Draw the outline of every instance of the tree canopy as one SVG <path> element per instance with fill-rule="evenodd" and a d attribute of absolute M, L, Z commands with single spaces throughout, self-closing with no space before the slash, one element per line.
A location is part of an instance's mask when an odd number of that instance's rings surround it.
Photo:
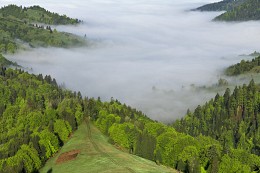
<path fill-rule="evenodd" d="M 19 7 L 15 5 L 10 5 L 0 9 L 0 53 L 15 53 L 19 49 L 26 47 L 26 43 L 31 47 L 46 47 L 50 46 L 57 47 L 69 47 L 83 45 L 85 41 L 81 38 L 75 35 L 63 32 L 59 32 L 55 29 L 53 29 L 47 24 L 74 24 L 79 23 L 79 20 L 69 18 L 65 16 L 66 15 L 61 16 L 56 13 L 51 13 L 40 7 L 36 6 L 25 8 Z M 36 24 L 41 23 L 43 24 Z"/>

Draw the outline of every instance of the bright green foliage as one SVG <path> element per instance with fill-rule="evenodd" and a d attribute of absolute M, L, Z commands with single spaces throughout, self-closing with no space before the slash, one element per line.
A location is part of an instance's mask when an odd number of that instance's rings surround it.
<path fill-rule="evenodd" d="M 234 127 L 233 121 L 229 121 L 224 119 L 230 116 L 223 114 L 229 111 L 223 111 L 223 106 L 233 105 L 236 107 L 229 97 L 232 97 L 228 89 L 223 96 L 217 95 L 215 99 L 209 102 L 207 106 L 199 106 L 194 113 L 188 112 L 188 114 L 184 119 L 177 121 L 176 128 L 186 130 L 196 137 L 177 132 L 174 128 L 151 120 L 139 112 L 116 101 L 107 102 L 103 103 L 99 101 L 95 102 L 90 101 L 88 105 L 91 111 L 92 119 L 102 132 L 108 135 L 110 139 L 114 143 L 129 150 L 129 152 L 154 161 L 159 164 L 163 164 L 174 168 L 183 172 L 192 172 L 196 173 L 203 172 L 210 172 L 215 173 L 234 168 L 224 167 L 227 163 L 224 157 L 227 152 L 231 162 L 242 164 L 239 168 L 245 172 L 257 170 L 260 168 L 259 158 L 257 155 L 251 154 L 243 148 L 242 150 L 232 149 L 237 145 L 234 140 L 235 138 L 233 130 L 225 131 L 224 127 L 231 129 Z M 245 99 L 237 93 L 246 94 L 246 86 L 235 91 L 238 104 L 243 104 Z M 247 87 L 254 92 L 248 98 L 255 99 L 260 98 L 255 95 L 257 89 L 253 82 Z M 240 121 L 240 125 L 238 131 L 244 135 L 247 125 Z M 206 135 L 214 134 L 217 132 L 224 135 L 219 137 L 220 142 Z M 226 123 L 231 123 L 226 126 L 222 125 L 220 130 L 218 130 L 221 121 L 217 119 L 219 114 Z M 214 122 L 214 126 L 211 125 L 212 121 L 212 115 L 216 114 Z M 242 117 L 241 111 L 236 109 L 233 113 L 237 113 Z M 241 137 L 241 147 L 248 143 L 243 143 L 243 137 Z M 247 145 L 249 150 L 257 147 L 255 146 Z M 203 131 L 201 131 L 201 121 L 204 121 Z M 249 144 L 255 142 L 260 140 L 249 140 Z M 253 111 L 245 107 L 247 111 L 251 112 Z M 204 119 L 201 120 L 201 114 Z M 249 105 L 247 100 L 247 105 Z"/>
<path fill-rule="evenodd" d="M 95 105 L 103 108 L 97 115 L 93 116 L 95 123 L 104 134 L 108 131 L 109 138 L 115 143 L 129 150 L 129 152 L 148 159 L 156 161 L 158 163 L 173 167 L 183 171 L 200 172 L 201 168 L 202 152 L 207 153 L 209 149 L 211 145 L 215 145 L 220 146 L 218 142 L 209 137 L 201 136 L 197 139 L 177 132 L 173 128 L 151 120 L 149 119 L 140 112 L 138 112 L 124 105 L 117 101 L 112 101 L 109 103 L 99 103 Z M 205 165 L 211 165 L 211 159 L 207 159 Z M 118 120 L 115 119 L 119 116 Z M 207 145 L 209 147 L 203 147 Z M 200 145 L 199 140 L 202 144 Z M 208 157 L 208 154 L 205 155 Z"/>
<path fill-rule="evenodd" d="M 229 157 L 238 161 L 242 164 L 248 166 L 250 166 L 248 167 L 252 169 L 250 170 L 257 170 L 259 168 L 260 162 L 260 157 L 259 157 L 255 155 L 251 154 L 248 152 L 242 149 L 235 149 L 231 150 L 228 154 Z"/>
<path fill-rule="evenodd" d="M 59 138 L 64 142 L 66 142 L 67 141 L 69 136 L 72 131 L 72 129 L 69 123 L 68 122 L 61 119 L 57 119 L 54 124 L 54 132 L 58 134 Z"/>
<path fill-rule="evenodd" d="M 163 166 L 156 165 L 156 163 L 146 159 L 138 157 L 132 154 L 129 154 L 109 144 L 108 141 L 110 141 L 108 137 L 104 136 L 92 123 L 87 121 L 87 123 L 83 122 L 73 134 L 67 143 L 65 143 L 60 152 L 50 159 L 47 162 L 44 166 L 39 172 L 42 173 L 52 172 L 53 173 L 102 173 L 106 172 L 115 173 L 126 173 L 130 172 L 143 173 L 179 173 L 176 170 Z M 56 163 L 57 159 L 64 153 L 71 151 L 76 149 L 80 150 L 80 154 L 77 156 L 75 160 L 68 161 L 61 164 Z M 88 145 L 93 142 L 96 145 Z M 91 136 L 90 133 L 87 132 L 91 132 Z"/>
<path fill-rule="evenodd" d="M 20 7 L 15 5 L 9 5 L 0 9 L 0 16 L 13 18 L 17 18 L 25 22 L 26 23 L 31 23 L 33 22 L 42 23 L 54 25 L 60 25 L 73 24 L 77 24 L 81 22 L 80 20 L 70 18 L 65 15 L 58 15 L 60 14 L 50 12 L 39 6 L 24 7 L 24 9 L 21 5 Z"/>
<path fill-rule="evenodd" d="M 20 150 L 17 153 L 17 155 L 23 159 L 23 162 L 25 166 L 25 168 L 27 171 L 28 172 L 32 172 L 34 170 L 38 170 L 41 166 L 41 161 L 38 156 L 38 152 L 34 148 L 30 147 L 27 145 L 22 145 Z"/>
<path fill-rule="evenodd" d="M 197 158 L 199 155 L 197 148 L 193 146 L 189 146 L 185 148 L 184 149 L 178 156 L 178 160 L 183 160 L 181 161 L 185 162 L 189 160 L 192 160 L 193 158 Z"/>
<path fill-rule="evenodd" d="M 113 114 L 106 115 L 106 111 L 102 110 L 99 112 L 99 116 L 100 114 L 98 121 L 97 119 L 96 125 L 100 128 L 101 132 L 106 133 L 104 134 L 108 134 L 109 128 L 116 122 L 118 123 L 119 122 L 121 118 L 120 117 Z"/>
<path fill-rule="evenodd" d="M 76 112 L 80 110 L 78 110 L 79 103 L 78 99 L 74 99 L 66 98 L 58 105 L 57 112 L 59 118 L 63 118 L 67 119 L 69 123 L 73 130 L 75 130 L 78 122 L 79 124 L 80 122 L 81 121 L 77 122 L 76 116 Z M 82 120 L 82 118 L 78 119 L 81 120 Z M 80 114 L 82 114 L 81 112 Z"/>
<path fill-rule="evenodd" d="M 232 94 L 228 88 L 223 96 L 218 95 L 203 106 L 198 106 L 193 113 L 188 111 L 187 116 L 172 125 L 177 129 L 149 119 L 141 112 L 117 101 L 103 102 L 99 99 L 87 98 L 82 98 L 81 94 L 62 89 L 57 85 L 56 80 L 49 76 L 35 75 L 29 74 L 20 70 L 14 70 L 1 67 L 0 74 L 0 172 L 37 172 L 40 166 L 44 164 L 46 160 L 54 155 L 67 140 L 71 132 L 75 131 L 81 122 L 91 120 L 105 134 L 109 136 L 110 142 L 129 150 L 130 153 L 152 160 L 159 164 L 163 164 L 185 172 L 227 172 L 232 171 L 251 172 L 260 170 L 259 150 L 260 146 L 260 134 L 258 125 L 260 121 L 259 105 L 259 89 L 252 80 L 248 86 L 237 87 Z"/>
<path fill-rule="evenodd" d="M 222 173 L 227 173 L 225 172 L 234 173 L 247 173 L 251 172 L 250 169 L 251 168 L 247 165 L 245 165 L 240 162 L 236 159 L 231 159 L 228 155 L 224 155 L 222 158 L 221 163 L 219 168 L 219 172 Z"/>
<path fill-rule="evenodd" d="M 134 127 L 133 126 L 132 123 L 130 127 L 127 125 L 129 124 L 114 124 L 114 126 L 113 124 L 109 130 L 110 137 L 114 140 L 114 142 L 125 148 L 129 149 L 130 147 L 130 143 L 132 142 L 127 139 L 129 139 L 128 135 L 125 131 L 126 127 L 130 128 L 130 129 Z"/>
<path fill-rule="evenodd" d="M 163 133 L 166 129 L 165 125 L 161 124 L 157 122 L 152 122 L 150 123 L 146 123 L 145 126 L 145 131 L 146 129 L 148 133 L 155 137 L 156 137 Z"/>
<path fill-rule="evenodd" d="M 41 166 L 41 161 L 38 155 L 38 153 L 36 149 L 27 145 L 23 144 L 21 147 L 14 156 L 8 158 L 4 160 L 2 160 L 2 166 L 0 163 L 0 170 L 2 170 L 4 172 L 21 172 L 23 168 L 26 172 L 32 172 L 39 169 Z"/>
<path fill-rule="evenodd" d="M 177 130 L 194 136 L 198 136 L 201 144 L 206 142 L 205 147 L 212 145 L 211 140 L 203 139 L 201 135 L 211 136 L 213 138 L 219 141 L 223 148 L 220 148 L 212 150 L 213 153 L 220 153 L 218 154 L 212 154 L 212 156 L 218 156 L 209 159 L 211 156 L 204 152 L 206 148 L 200 152 L 201 164 L 206 170 L 215 170 L 216 173 L 221 166 L 223 173 L 229 169 L 234 172 L 237 171 L 236 167 L 224 169 L 224 167 L 232 162 L 243 165 L 239 169 L 246 171 L 249 167 L 251 171 L 258 170 L 260 167 L 260 163 L 252 160 L 259 160 L 258 154 L 260 154 L 259 149 L 259 120 L 260 111 L 259 107 L 260 103 L 260 88 L 252 80 L 248 86 L 238 87 L 235 88 L 233 93 L 231 94 L 228 88 L 223 96 L 217 94 L 215 98 L 211 100 L 202 106 L 198 106 L 193 113 L 189 112 L 183 119 L 177 121 L 173 125 Z M 224 153 L 229 155 L 222 159 L 219 158 L 223 157 Z M 212 166 L 206 166 L 209 162 Z M 248 159 L 242 159 L 246 157 Z M 245 161 L 249 159 L 249 162 Z M 233 150 L 237 148 L 238 150 Z"/>
<path fill-rule="evenodd" d="M 45 151 L 46 152 L 44 157 L 47 158 L 51 157 L 59 148 L 59 143 L 58 139 L 53 133 L 48 130 L 50 129 L 44 129 L 44 130 L 40 132 L 39 137 L 40 137 L 39 141 L 39 145 L 44 147 Z"/>
<path fill-rule="evenodd" d="M 27 172 L 35 172 L 42 166 L 44 162 L 59 150 L 62 145 L 68 138 L 72 131 L 76 129 L 78 124 L 80 124 L 83 120 L 84 111 L 82 107 L 83 99 L 69 91 L 65 91 L 58 87 L 56 81 L 49 76 L 38 75 L 38 76 L 29 74 L 20 70 L 7 69 L 4 67 L 0 67 L 0 140 L 0 172 L 22 172 L 23 169 Z"/>
<path fill-rule="evenodd" d="M 260 94 L 259 89 L 252 80 L 249 85 L 241 87 L 236 87 L 232 95 L 228 88 L 223 96 L 216 95 L 215 99 L 210 101 L 203 106 L 199 106 L 195 109 L 194 113 L 190 113 L 180 121 L 173 125 L 178 131 L 184 132 L 189 134 L 193 136 L 197 136 L 201 134 L 210 136 L 216 139 L 220 139 L 221 143 L 226 147 L 233 148 L 240 148 L 245 149 L 249 151 L 253 150 L 256 145 L 258 145 L 255 139 L 257 139 L 258 123 L 259 109 L 260 99 L 259 101 Z M 199 122 L 205 122 L 205 126 L 203 128 Z"/>
<path fill-rule="evenodd" d="M 11 53 L 15 53 L 15 52 L 17 48 L 15 44 L 10 42 L 7 44 L 7 52 Z"/>
<path fill-rule="evenodd" d="M 251 72 L 259 73 L 260 60 L 260 56 L 259 56 L 255 58 L 250 61 L 241 60 L 241 62 L 231 66 L 227 68 L 225 72 L 227 74 L 225 75 L 231 76 L 238 75 L 246 73 Z"/>
<path fill-rule="evenodd" d="M 49 24 L 75 24 L 81 22 L 78 20 L 69 18 L 65 15 L 61 16 L 55 13 L 49 12 L 42 8 L 38 6 L 28 7 L 30 8 L 24 8 L 13 5 L 9 5 L 0 9 L 0 53 L 15 53 L 20 47 L 24 47 L 17 39 L 21 40 L 27 43 L 32 47 L 40 47 L 38 46 L 46 47 L 50 46 L 59 47 L 67 47 L 76 46 L 84 44 L 84 40 L 74 35 L 67 33 L 62 32 L 62 33 L 52 29 L 50 26 L 45 26 L 36 24 L 32 24 L 32 22 L 42 23 Z"/>

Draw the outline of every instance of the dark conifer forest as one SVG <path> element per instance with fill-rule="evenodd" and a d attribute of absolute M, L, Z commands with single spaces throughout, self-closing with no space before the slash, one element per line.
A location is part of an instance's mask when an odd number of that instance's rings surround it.
<path fill-rule="evenodd" d="M 259 7 L 260 4 L 258 0 L 224 0 L 219 2 L 208 4 L 205 5 L 195 9 L 195 10 L 204 11 L 227 11 L 222 14 L 218 16 L 213 20 L 218 21 L 245 21 L 256 20 L 260 20 L 260 16 Z"/>
<path fill-rule="evenodd" d="M 223 95 L 219 94 L 204 104 L 198 105 L 193 112 L 189 110 L 185 116 L 167 125 L 151 119 L 141 111 L 122 103 L 118 100 L 112 98 L 108 101 L 103 101 L 99 98 L 92 98 L 82 95 L 80 91 L 72 91 L 59 85 L 57 81 L 49 75 L 35 74 L 30 74 L 17 64 L 10 61 L 0 54 L 0 173 L 31 173 L 38 172 L 50 158 L 59 152 L 82 123 L 87 121 L 96 126 L 108 139 L 109 143 L 127 152 L 131 155 L 136 155 L 154 162 L 160 165 L 164 165 L 186 173 L 235 173 L 260 172 L 260 86 L 252 80 L 249 84 L 245 84 L 241 86 L 236 86 L 234 90 L 227 88 Z M 68 47 L 84 44 L 84 40 L 77 36 L 67 33 L 61 33 L 53 29 L 49 25 L 54 24 L 79 24 L 83 21 L 70 18 L 65 15 L 59 15 L 48 11 L 38 6 L 28 7 L 19 7 L 15 5 L 10 5 L 0 9 L 0 53 L 15 53 L 22 46 L 17 42 L 18 38 L 29 44 L 32 48 L 41 46 Z M 226 75 L 233 76 L 249 73 L 259 73 L 259 56 L 250 61 L 243 60 L 239 63 L 228 67 L 225 71 Z M 228 9 L 231 13 L 240 8 L 251 10 L 255 7 L 254 0 L 248 0 L 244 3 L 253 2 L 236 7 L 227 4 Z M 48 24 L 47 26 L 39 26 L 36 22 Z M 222 81 L 223 87 L 226 85 Z"/>
<path fill-rule="evenodd" d="M 201 169 L 210 172 L 223 172 L 243 170 L 245 172 L 256 171 L 260 168 L 259 149 L 259 87 L 252 82 L 247 86 L 237 87 L 233 93 L 228 89 L 223 96 L 218 95 L 203 106 L 198 106 L 193 113 L 189 112 L 184 118 L 174 123 L 173 127 L 151 120 L 141 112 L 113 99 L 109 102 L 103 102 L 99 99 L 82 97 L 80 93 L 63 89 L 57 85 L 56 80 L 49 76 L 33 75 L 23 71 L 1 67 L 1 97 L 0 120 L 1 134 L 0 167 L 3 172 L 35 172 L 68 141 L 70 135 L 86 117 L 91 117 L 92 122 L 105 134 L 109 136 L 111 144 L 116 144 L 126 149 L 131 153 L 177 169 L 184 172 L 200 172 Z"/>

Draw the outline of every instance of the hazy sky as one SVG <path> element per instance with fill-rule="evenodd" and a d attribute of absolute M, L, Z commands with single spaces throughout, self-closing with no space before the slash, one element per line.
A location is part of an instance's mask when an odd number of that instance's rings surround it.
<path fill-rule="evenodd" d="M 108 100 L 113 97 L 125 103 L 138 108 L 154 119 L 165 121 L 175 119 L 184 115 L 187 109 L 203 103 L 216 94 L 214 93 L 196 92 L 189 88 L 190 84 L 201 85 L 210 85 L 217 82 L 222 69 L 241 60 L 237 55 L 249 53 L 259 49 L 260 29 L 260 22 L 227 23 L 210 21 L 221 12 L 192 12 L 188 10 L 211 1 L 201 0 L 103 0 L 55 0 L 40 1 L 16 0 L 0 0 L 2 5 L 13 3 L 20 5 L 41 5 L 49 10 L 84 20 L 84 24 L 77 26 L 58 26 L 57 29 L 74 33 L 82 36 L 86 34 L 91 44 L 87 47 L 66 50 L 53 48 L 49 49 L 36 49 L 7 57 L 27 67 L 32 68 L 34 73 L 51 74 L 61 83 L 74 90 L 79 90 L 85 95 L 95 97 L 99 96 L 104 100 Z"/>

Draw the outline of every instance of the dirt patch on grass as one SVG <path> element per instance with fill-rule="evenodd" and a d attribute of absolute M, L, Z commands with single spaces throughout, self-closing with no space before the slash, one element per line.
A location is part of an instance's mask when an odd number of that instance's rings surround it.
<path fill-rule="evenodd" d="M 80 150 L 71 150 L 73 151 L 66 152 L 61 154 L 56 161 L 56 164 L 61 164 L 61 163 L 69 161 L 75 159 L 80 152 Z"/>

